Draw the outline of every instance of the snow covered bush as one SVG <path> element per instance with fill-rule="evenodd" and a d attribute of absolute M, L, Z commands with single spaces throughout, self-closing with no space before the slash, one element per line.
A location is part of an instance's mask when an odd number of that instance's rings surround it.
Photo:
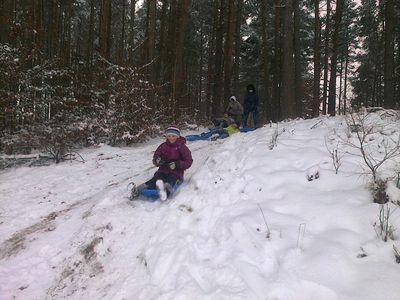
<path fill-rule="evenodd" d="M 400 155 L 400 129 L 397 114 L 392 111 L 380 111 L 377 113 L 370 113 L 363 111 L 361 112 L 348 114 L 346 120 L 348 128 L 348 139 L 341 138 L 342 142 L 351 148 L 357 150 L 353 154 L 362 158 L 363 165 L 369 174 L 372 176 L 373 182 L 379 186 L 383 176 L 388 177 L 392 176 L 383 175 L 378 172 L 382 166 L 387 165 L 394 162 L 396 158 Z"/>
<path fill-rule="evenodd" d="M 391 222 L 391 218 L 393 211 L 391 211 L 391 207 L 390 204 L 381 204 L 379 208 L 379 223 L 375 223 L 374 226 L 376 232 L 379 237 L 386 243 L 389 239 L 394 240 L 394 233 L 395 229 L 392 223 Z"/>

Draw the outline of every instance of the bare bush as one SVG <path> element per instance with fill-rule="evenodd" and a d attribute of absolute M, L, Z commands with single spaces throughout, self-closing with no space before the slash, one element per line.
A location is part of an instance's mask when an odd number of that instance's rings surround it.
<path fill-rule="evenodd" d="M 399 129 L 392 124 L 378 124 L 370 120 L 369 119 L 370 113 L 361 113 L 357 114 L 353 113 L 348 115 L 346 121 L 350 132 L 352 133 L 347 140 L 342 140 L 345 144 L 357 150 L 357 155 L 361 157 L 367 170 L 372 176 L 374 183 L 378 182 L 379 178 L 378 173 L 379 168 L 386 162 L 400 155 L 400 138 Z"/>
<path fill-rule="evenodd" d="M 375 231 L 378 237 L 382 239 L 385 243 L 389 240 L 388 239 L 394 240 L 394 233 L 395 229 L 391 222 L 391 217 L 394 211 L 391 211 L 389 204 L 382 204 L 379 208 L 379 218 L 378 222 L 375 222 L 374 225 Z"/>

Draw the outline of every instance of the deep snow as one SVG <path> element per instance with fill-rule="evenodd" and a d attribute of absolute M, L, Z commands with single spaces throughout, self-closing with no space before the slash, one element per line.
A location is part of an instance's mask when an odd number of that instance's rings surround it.
<path fill-rule="evenodd" d="M 225 140 L 188 143 L 195 162 L 186 173 L 186 181 L 175 197 L 165 202 L 128 201 L 127 184 L 132 181 L 140 183 L 151 177 L 155 170 L 151 163 L 152 154 L 162 138 L 131 148 L 115 148 L 104 146 L 81 151 L 86 163 L 75 162 L 35 168 L 22 167 L 4 171 L 0 175 L 0 299 L 257 299 L 280 300 L 400 300 L 400 265 L 395 262 L 392 247 L 400 248 L 399 235 L 395 232 L 396 240 L 385 243 L 378 238 L 372 225 L 378 221 L 379 206 L 374 204 L 367 188 L 368 176 L 363 175 L 359 156 L 344 154 L 341 168 L 336 176 L 327 147 L 334 147 L 338 135 L 345 135 L 346 127 L 342 117 L 293 121 L 265 127 L 249 133 L 239 133 Z M 394 226 L 400 229 L 399 210 L 395 210 L 391 217 Z M 400 199 L 400 191 L 391 184 L 391 197 Z M 270 150 L 271 138 L 278 131 L 277 146 Z M 390 122 L 375 113 L 371 122 Z M 308 182 L 307 177 L 317 172 L 320 177 Z M 399 166 L 394 161 L 385 170 Z M 400 128 L 398 120 L 391 128 Z M 342 146 L 341 151 L 355 151 Z"/>

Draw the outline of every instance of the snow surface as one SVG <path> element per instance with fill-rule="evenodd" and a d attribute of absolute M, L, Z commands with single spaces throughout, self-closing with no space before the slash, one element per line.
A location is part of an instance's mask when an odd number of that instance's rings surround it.
<path fill-rule="evenodd" d="M 0 299 L 250 299 L 287 300 L 400 300 L 400 265 L 395 262 L 392 246 L 400 248 L 397 231 L 396 240 L 385 243 L 378 238 L 372 224 L 378 221 L 379 205 L 373 203 L 367 188 L 368 177 L 363 175 L 359 157 L 345 154 L 337 176 L 327 149 L 336 143 L 335 134 L 345 134 L 346 127 L 342 117 L 293 121 L 265 127 L 249 133 L 239 133 L 227 139 L 213 142 L 200 141 L 187 144 L 193 153 L 194 164 L 186 173 L 186 181 L 175 197 L 164 202 L 128 202 L 127 184 L 132 181 L 140 183 L 150 178 L 155 170 L 151 162 L 153 152 L 162 140 L 157 138 L 145 144 L 129 148 L 115 148 L 104 146 L 81 151 L 86 162 L 69 162 L 43 167 L 21 167 L 0 172 Z M 391 218 L 395 227 L 400 229 L 399 210 L 394 210 Z M 390 195 L 399 199 L 400 191 L 391 183 Z M 271 137 L 279 130 L 276 147 L 270 150 Z M 309 182 L 308 177 L 317 174 L 314 179 Z"/>

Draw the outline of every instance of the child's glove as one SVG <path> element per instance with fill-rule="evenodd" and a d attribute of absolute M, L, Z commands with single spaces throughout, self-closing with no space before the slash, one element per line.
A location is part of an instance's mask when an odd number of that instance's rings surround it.
<path fill-rule="evenodd" d="M 172 170 L 178 169 L 179 167 L 179 163 L 177 162 L 173 162 L 169 163 L 169 168 Z"/>
<path fill-rule="evenodd" d="M 155 166 L 159 167 L 165 164 L 165 162 L 161 157 L 157 157 L 153 162 Z"/>

